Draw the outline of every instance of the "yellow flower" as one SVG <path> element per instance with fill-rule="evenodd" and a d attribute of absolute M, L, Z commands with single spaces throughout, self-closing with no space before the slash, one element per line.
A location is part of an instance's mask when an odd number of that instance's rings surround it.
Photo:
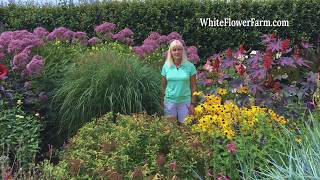
<path fill-rule="evenodd" d="M 242 86 L 241 88 L 237 90 L 238 93 L 243 94 L 247 94 L 249 90 L 248 86 Z"/>
<path fill-rule="evenodd" d="M 194 116 L 190 115 L 186 117 L 185 117 L 184 121 L 188 124 L 191 123 L 194 118 Z"/>
<path fill-rule="evenodd" d="M 193 92 L 194 97 L 195 96 L 198 96 L 203 95 L 203 92 L 201 91 L 195 91 L 197 92 Z"/>
<path fill-rule="evenodd" d="M 204 110 L 203 105 L 199 105 L 195 107 L 195 113 L 198 114 L 202 114 Z"/>
<path fill-rule="evenodd" d="M 295 141 L 300 144 L 302 143 L 302 139 L 297 137 L 296 136 Z"/>
<path fill-rule="evenodd" d="M 222 88 L 217 88 L 217 93 L 222 96 L 226 94 L 227 94 L 227 90 Z"/>

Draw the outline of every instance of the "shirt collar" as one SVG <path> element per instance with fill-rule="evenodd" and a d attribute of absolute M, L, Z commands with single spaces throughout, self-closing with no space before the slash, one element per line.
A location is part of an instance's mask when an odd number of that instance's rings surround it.
<path fill-rule="evenodd" d="M 186 61 L 183 61 L 180 66 L 181 67 L 185 66 L 186 65 Z M 175 68 L 176 67 L 174 63 L 171 65 L 171 68 Z"/>

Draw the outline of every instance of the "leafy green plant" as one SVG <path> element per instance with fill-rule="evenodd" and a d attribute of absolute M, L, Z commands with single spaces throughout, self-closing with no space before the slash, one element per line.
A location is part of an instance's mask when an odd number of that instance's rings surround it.
<path fill-rule="evenodd" d="M 54 42 L 49 42 L 42 46 L 35 49 L 34 52 L 45 58 L 44 70 L 41 75 L 33 80 L 33 84 L 35 88 L 42 88 L 41 90 L 52 94 L 54 90 L 56 90 L 61 84 L 65 74 L 71 64 L 75 62 L 80 55 L 88 49 L 79 45 L 75 44 L 70 45 L 59 41 L 52 41 Z"/>
<path fill-rule="evenodd" d="M 39 149 L 40 138 L 40 134 L 41 126 L 38 118 L 34 116 L 28 115 L 23 111 L 19 107 L 5 108 L 5 102 L 0 99 L 0 155 L 10 156 L 9 163 L 10 165 L 14 165 L 16 167 L 27 167 L 31 163 L 35 162 L 35 156 Z"/>
<path fill-rule="evenodd" d="M 160 75 L 151 68 L 144 64 L 136 57 L 122 53 L 118 53 L 117 49 L 105 47 L 100 50 L 86 53 L 73 65 L 67 73 L 61 86 L 57 91 L 54 97 L 54 103 L 59 105 L 58 110 L 62 130 L 66 130 L 69 132 L 74 132 L 93 117 L 98 117 L 109 111 L 117 112 L 126 114 L 145 111 L 151 114 L 160 112 L 160 108 L 159 103 L 160 99 L 159 95 L 160 91 Z"/>
<path fill-rule="evenodd" d="M 284 138 L 280 141 L 285 148 L 281 151 L 275 148 L 274 150 L 277 154 L 268 161 L 271 166 L 266 167 L 260 174 L 265 177 L 273 179 L 281 179 L 285 178 L 296 179 L 320 179 L 320 171 L 318 167 L 320 160 L 320 135 L 319 112 L 314 113 L 310 113 L 310 117 L 305 120 L 304 127 L 301 128 L 300 136 L 298 136 L 294 133 L 292 131 L 286 130 L 284 134 Z M 291 141 L 284 141 L 288 139 L 291 139 Z M 279 159 L 275 159 L 276 156 Z"/>
<path fill-rule="evenodd" d="M 48 178 L 52 177 L 59 178 L 63 177 L 68 178 L 75 177 L 79 178 L 90 177 L 98 179 L 103 178 L 108 179 L 117 177 L 139 179 L 156 176 L 170 178 L 174 176 L 185 179 L 194 179 L 193 172 L 198 172 L 202 177 L 205 173 L 199 146 L 192 145 L 196 143 L 196 137 L 189 134 L 189 131 L 182 126 L 179 126 L 167 119 L 161 119 L 143 114 L 134 114 L 130 116 L 120 115 L 116 115 L 116 123 L 111 123 L 115 114 L 109 113 L 83 126 L 79 131 L 69 142 L 66 146 L 60 161 L 58 165 L 54 166 L 46 162 L 41 165 L 43 172 Z"/>

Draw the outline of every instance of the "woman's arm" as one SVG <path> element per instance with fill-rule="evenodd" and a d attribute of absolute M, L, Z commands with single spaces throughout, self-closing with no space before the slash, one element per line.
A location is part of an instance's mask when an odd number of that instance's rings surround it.
<path fill-rule="evenodd" d="M 196 103 L 196 96 L 193 95 L 193 93 L 197 91 L 196 79 L 196 75 L 195 74 L 190 77 L 190 82 L 191 96 L 191 103 L 194 104 Z"/>
<path fill-rule="evenodd" d="M 166 79 L 163 75 L 162 77 L 162 81 L 161 96 L 161 105 L 163 105 L 164 97 L 164 95 L 167 83 Z"/>

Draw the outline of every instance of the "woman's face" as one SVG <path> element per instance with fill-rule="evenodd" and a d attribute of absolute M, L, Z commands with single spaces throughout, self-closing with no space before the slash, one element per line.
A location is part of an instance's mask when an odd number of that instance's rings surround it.
<path fill-rule="evenodd" d="M 171 53 L 172 55 L 174 60 L 181 60 L 182 59 L 183 47 L 179 46 L 175 46 L 171 49 Z"/>

